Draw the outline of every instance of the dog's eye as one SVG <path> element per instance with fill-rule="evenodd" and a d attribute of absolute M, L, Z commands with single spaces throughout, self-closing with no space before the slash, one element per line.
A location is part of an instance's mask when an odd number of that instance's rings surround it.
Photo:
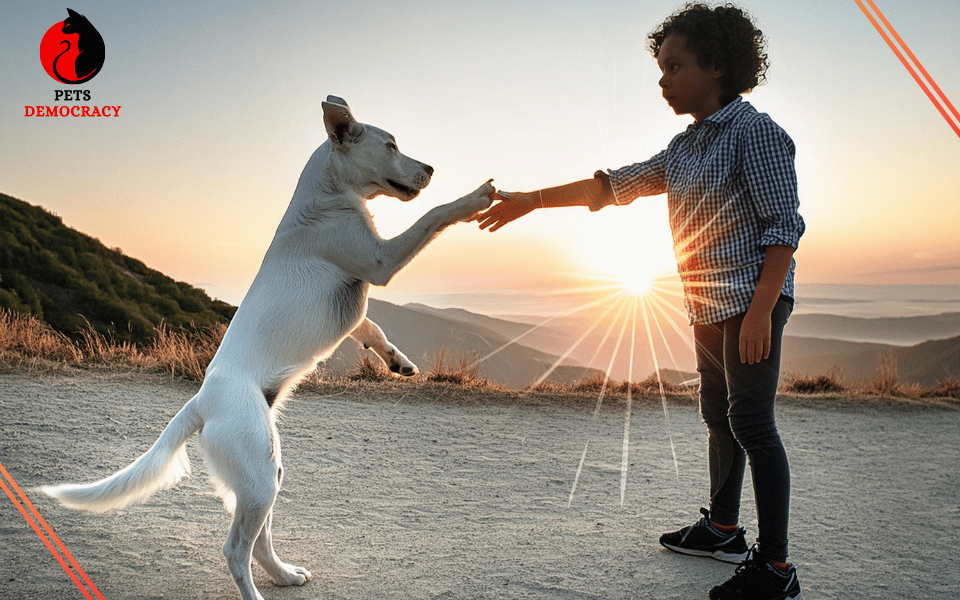
<path fill-rule="evenodd" d="M 394 151 L 398 151 L 399 150 L 397 144 L 393 142 L 389 142 L 386 144 L 388 148 Z"/>

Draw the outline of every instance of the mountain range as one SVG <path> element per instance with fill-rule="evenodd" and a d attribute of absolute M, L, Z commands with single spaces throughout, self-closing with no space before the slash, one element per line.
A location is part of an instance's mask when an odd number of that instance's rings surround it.
<path fill-rule="evenodd" d="M 865 319 L 824 315 L 800 315 L 792 317 L 784 341 L 781 370 L 784 375 L 832 375 L 848 384 L 876 377 L 880 367 L 895 365 L 900 381 L 932 386 L 943 380 L 960 377 L 960 313 L 902 319 L 919 330 L 949 336 L 908 345 L 834 339 L 830 335 L 847 335 L 864 338 L 884 333 L 876 321 L 892 323 L 891 330 L 916 337 L 896 319 Z M 565 355 L 566 372 L 575 371 L 577 366 L 587 368 L 591 374 L 602 373 L 612 364 L 611 376 L 617 379 L 627 379 L 630 332 L 621 336 L 617 322 L 597 322 L 596 317 L 537 319 L 542 325 L 495 318 L 458 309 L 438 309 L 418 304 L 409 304 L 382 312 L 383 318 L 378 322 L 401 348 L 411 324 L 423 322 L 424 316 L 442 323 L 448 340 L 472 340 L 471 344 L 448 343 L 447 352 L 456 356 L 457 349 L 470 347 L 468 352 L 483 355 L 484 348 L 495 349 L 519 337 L 514 346 L 531 348 L 541 352 L 536 363 L 516 369 L 511 378 L 512 385 L 530 383 L 543 374 L 541 363 Z M 695 377 L 696 364 L 686 328 L 663 325 L 652 328 L 651 337 L 642 330 L 633 341 L 635 347 L 631 380 L 643 379 L 658 371 L 672 370 Z M 379 307 L 372 300 L 370 314 L 377 321 Z M 818 330 L 812 326 L 822 319 L 831 326 Z M 409 338 L 414 347 L 429 348 L 429 344 L 418 345 L 412 334 Z M 390 331 L 394 320 L 407 324 Z M 795 332 L 789 328 L 796 320 L 800 323 Z M 580 344 L 571 349 L 575 342 L 581 339 Z M 487 375 L 498 380 L 500 375 Z M 493 356 L 483 363 L 495 361 Z"/>

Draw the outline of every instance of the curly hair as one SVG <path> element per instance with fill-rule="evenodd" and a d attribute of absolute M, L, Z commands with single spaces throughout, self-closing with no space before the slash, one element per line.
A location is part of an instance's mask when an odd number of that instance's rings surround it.
<path fill-rule="evenodd" d="M 648 37 L 648 48 L 656 59 L 666 37 L 673 34 L 685 35 L 688 49 L 698 56 L 700 66 L 706 68 L 718 68 L 722 73 L 720 81 L 724 96 L 720 100 L 725 104 L 733 100 L 737 95 L 748 92 L 766 81 L 766 72 L 769 65 L 765 49 L 765 38 L 763 33 L 755 26 L 746 12 L 731 4 L 713 7 L 704 4 L 690 3 L 663 21 Z"/>

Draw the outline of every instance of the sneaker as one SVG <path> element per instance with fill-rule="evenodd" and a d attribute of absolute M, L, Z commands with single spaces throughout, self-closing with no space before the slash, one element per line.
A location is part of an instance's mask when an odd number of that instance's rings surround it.
<path fill-rule="evenodd" d="M 745 541 L 745 530 L 741 527 L 731 533 L 722 532 L 711 524 L 708 509 L 700 508 L 702 517 L 696 524 L 683 528 L 676 532 L 663 534 L 660 539 L 661 545 L 672 551 L 688 555 L 711 557 L 724 562 L 739 563 L 747 559 L 748 547 Z"/>
<path fill-rule="evenodd" d="M 712 600 L 802 600 L 802 593 L 795 567 L 791 564 L 788 570 L 784 571 L 770 564 L 755 547 L 750 549 L 748 558 L 737 568 L 733 577 L 726 582 L 711 589 L 708 596 Z"/>

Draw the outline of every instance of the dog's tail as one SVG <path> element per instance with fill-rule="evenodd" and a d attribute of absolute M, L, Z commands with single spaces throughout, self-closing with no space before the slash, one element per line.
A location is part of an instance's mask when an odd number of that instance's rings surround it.
<path fill-rule="evenodd" d="M 203 427 L 203 421 L 196 407 L 197 397 L 193 397 L 173 418 L 150 449 L 125 468 L 102 480 L 88 484 L 69 484 L 41 487 L 43 492 L 59 500 L 61 504 L 71 508 L 99 512 L 121 508 L 145 499 L 157 491 L 174 485 L 183 477 L 190 474 L 190 465 L 185 446 L 187 439 Z"/>

